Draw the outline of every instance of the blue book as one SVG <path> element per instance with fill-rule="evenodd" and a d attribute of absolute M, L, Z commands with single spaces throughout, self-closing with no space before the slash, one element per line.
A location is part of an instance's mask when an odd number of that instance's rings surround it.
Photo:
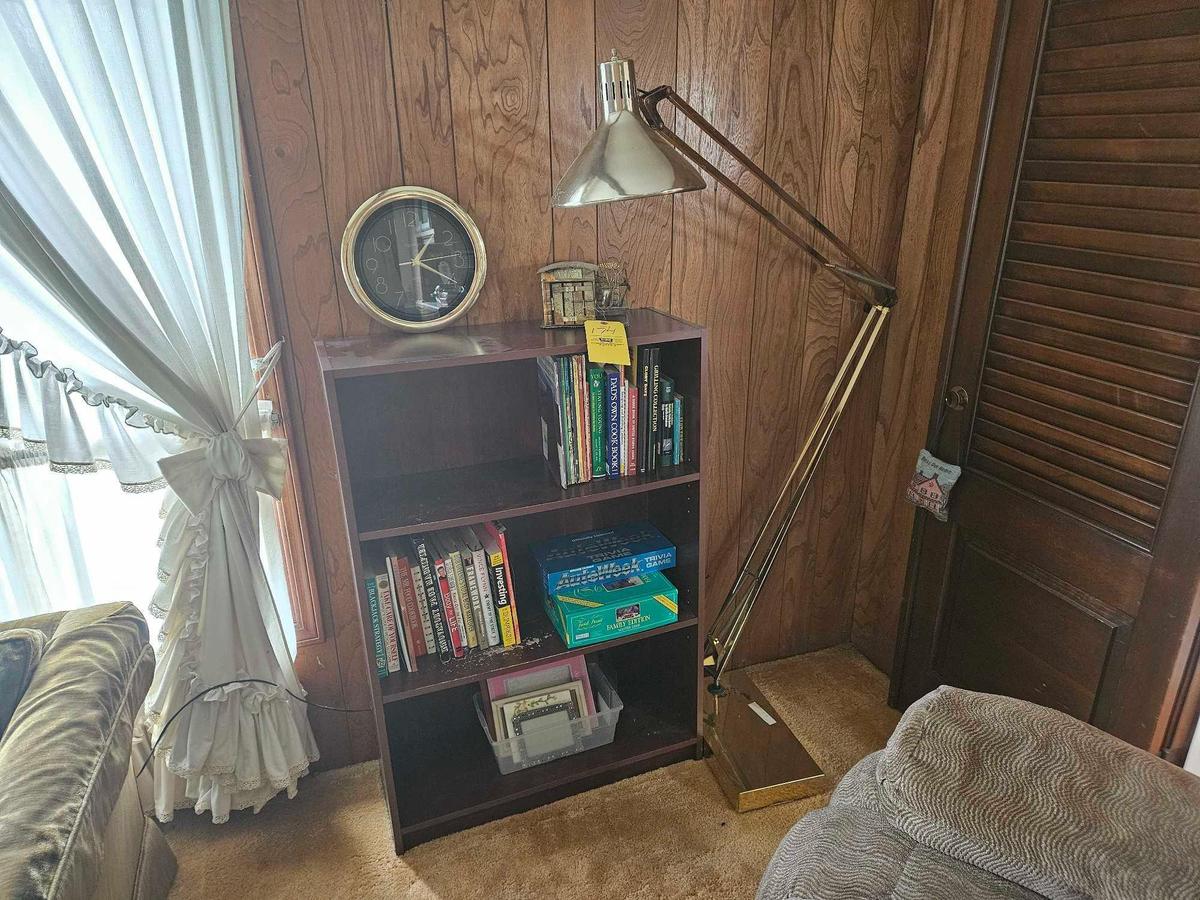
<path fill-rule="evenodd" d="M 531 546 L 532 552 L 546 590 L 551 594 L 570 588 L 600 583 L 632 575 L 639 575 L 670 568 L 676 564 L 676 548 L 661 532 L 648 522 L 618 526 L 614 528 L 562 536 Z"/>
<path fill-rule="evenodd" d="M 620 429 L 621 422 L 620 407 L 620 390 L 621 374 L 614 365 L 605 365 L 604 370 L 606 377 L 606 405 L 605 434 L 607 445 L 607 473 L 609 477 L 620 477 L 621 444 Z"/>

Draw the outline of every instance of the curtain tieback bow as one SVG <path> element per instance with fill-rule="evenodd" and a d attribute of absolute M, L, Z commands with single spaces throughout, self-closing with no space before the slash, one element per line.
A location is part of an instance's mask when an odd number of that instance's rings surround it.
<path fill-rule="evenodd" d="M 279 360 L 283 342 L 279 340 L 263 359 L 258 379 L 230 428 L 220 433 L 201 437 L 201 445 L 159 460 L 159 466 L 166 482 L 193 515 L 198 515 L 210 505 L 216 493 L 225 482 L 240 483 L 253 490 L 280 499 L 282 495 L 286 470 L 286 441 L 273 438 L 244 438 L 237 430 L 238 425 L 257 398 L 259 392 Z"/>

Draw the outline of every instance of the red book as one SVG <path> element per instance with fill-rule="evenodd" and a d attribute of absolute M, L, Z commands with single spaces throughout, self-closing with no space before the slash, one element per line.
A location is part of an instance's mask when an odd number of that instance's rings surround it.
<path fill-rule="evenodd" d="M 502 523 L 484 522 L 484 528 L 497 543 L 503 556 L 505 573 L 508 584 L 510 606 L 516 643 L 520 644 L 521 640 L 515 592 L 515 584 L 512 577 L 510 562 L 510 556 L 506 543 L 506 530 Z"/>
<path fill-rule="evenodd" d="M 416 658 L 427 654 L 422 625 L 416 606 L 416 598 L 415 585 L 408 560 L 403 555 L 391 555 L 389 559 L 389 565 L 393 573 L 392 582 L 404 622 L 404 631 L 415 666 Z"/>
<path fill-rule="evenodd" d="M 442 609 L 446 622 L 454 657 L 459 658 L 465 655 L 465 644 L 461 627 L 451 597 L 444 558 L 437 558 L 434 563 L 435 575 L 437 581 L 442 604 Z"/>

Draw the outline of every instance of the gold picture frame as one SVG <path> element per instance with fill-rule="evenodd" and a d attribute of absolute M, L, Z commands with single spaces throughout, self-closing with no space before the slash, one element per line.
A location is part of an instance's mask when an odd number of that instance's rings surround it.
<path fill-rule="evenodd" d="M 364 201 L 350 218 L 343 233 L 340 250 L 340 259 L 343 276 L 349 292 L 356 302 L 368 315 L 390 326 L 406 332 L 421 333 L 439 330 L 449 325 L 462 316 L 474 305 L 482 290 L 486 279 L 487 265 L 486 251 L 480 230 L 467 211 L 450 197 L 433 189 L 417 186 L 397 186 L 380 192 Z M 397 200 L 423 200 L 440 206 L 461 224 L 470 239 L 476 262 L 476 273 L 470 288 L 459 304 L 445 316 L 425 321 L 414 321 L 397 317 L 378 307 L 363 287 L 355 262 L 355 247 L 361 229 L 370 216 L 380 208 Z"/>

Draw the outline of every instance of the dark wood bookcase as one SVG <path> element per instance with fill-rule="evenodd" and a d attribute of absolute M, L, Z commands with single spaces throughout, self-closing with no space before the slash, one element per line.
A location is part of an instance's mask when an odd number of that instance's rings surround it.
<path fill-rule="evenodd" d="M 683 464 L 650 474 L 598 480 L 562 489 L 543 461 L 537 399 L 537 357 L 585 352 L 583 329 L 545 330 L 530 321 L 453 328 L 429 335 L 379 335 L 317 343 L 328 402 L 365 647 L 374 646 L 363 577 L 381 572 L 389 539 L 494 519 L 506 524 L 523 642 L 517 647 L 479 651 L 445 664 L 432 655 L 420 658 L 417 672 L 376 677 L 373 658 L 367 661 L 384 783 L 397 853 L 420 842 L 699 754 L 702 746 L 703 558 L 700 433 L 705 357 L 703 328 L 656 311 L 632 310 L 627 323 L 631 345 L 661 345 L 662 366 L 687 401 Z M 679 622 L 583 649 L 609 676 L 625 705 L 612 744 L 502 776 L 476 716 L 473 699 L 487 677 L 570 655 L 543 612 L 528 546 L 549 536 L 649 519 L 677 545 L 677 566 L 667 574 L 679 590 Z"/>

